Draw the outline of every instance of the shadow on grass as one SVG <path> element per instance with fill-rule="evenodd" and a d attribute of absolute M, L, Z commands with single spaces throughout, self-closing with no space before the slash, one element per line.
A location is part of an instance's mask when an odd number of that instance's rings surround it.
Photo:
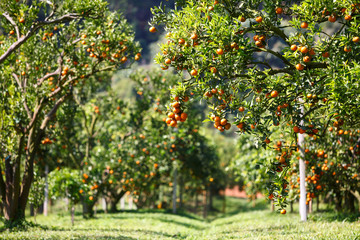
<path fill-rule="evenodd" d="M 309 220 L 316 222 L 326 221 L 327 222 L 353 222 L 360 221 L 360 213 L 350 213 L 346 212 L 342 213 L 331 211 L 323 211 L 321 212 L 316 212 L 310 215 L 309 216 Z"/>
<path fill-rule="evenodd" d="M 116 236 L 115 239 L 138 239 L 136 238 L 132 238 L 127 236 L 123 236 L 119 234 L 123 233 L 130 234 L 139 233 L 142 235 L 147 236 L 145 235 L 153 236 L 164 237 L 180 239 L 184 239 L 188 236 L 187 235 L 182 233 L 174 234 L 169 234 L 164 232 L 141 229 L 133 229 L 131 230 L 115 228 L 67 228 L 51 227 L 45 230 L 48 230 L 46 231 L 61 232 L 70 232 L 74 231 L 79 232 L 83 231 L 86 232 L 90 232 L 95 231 L 103 233 L 101 237 L 95 236 L 91 236 L 91 239 L 114 239 L 114 236 L 107 236 L 106 232 L 113 232 L 111 233 L 118 232 L 119 236 Z M 89 239 L 87 235 L 86 238 L 79 238 L 82 239 Z"/>
<path fill-rule="evenodd" d="M 212 216 L 210 212 L 210 221 L 213 221 L 220 218 L 224 218 L 229 217 L 242 213 L 254 211 L 259 211 L 269 209 L 269 205 L 267 201 L 263 199 L 259 199 L 255 202 L 255 206 L 252 206 L 252 203 L 247 201 L 244 199 L 229 197 L 227 197 L 226 202 L 226 208 L 225 213 L 223 213 L 218 209 L 220 209 L 219 204 L 215 205 L 215 208 L 218 210 L 211 213 L 216 214 Z M 222 201 L 219 197 L 217 201 Z"/>

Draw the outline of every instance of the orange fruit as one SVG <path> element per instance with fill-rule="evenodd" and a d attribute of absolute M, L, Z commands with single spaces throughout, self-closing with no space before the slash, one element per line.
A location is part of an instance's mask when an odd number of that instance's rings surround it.
<path fill-rule="evenodd" d="M 219 55 L 223 55 L 224 52 L 223 49 L 220 48 L 216 50 L 216 53 Z"/>
<path fill-rule="evenodd" d="M 282 14 L 283 13 L 283 9 L 281 7 L 277 7 L 276 10 L 276 14 Z"/>
<path fill-rule="evenodd" d="M 256 17 L 255 21 L 256 19 L 256 22 L 260 23 L 264 20 L 263 19 L 261 16 L 257 16 L 259 17 Z"/>
<path fill-rule="evenodd" d="M 149 31 L 152 33 L 154 33 L 158 30 L 153 26 L 149 28 Z"/>
<path fill-rule="evenodd" d="M 304 62 L 306 63 L 311 61 L 311 58 L 309 56 L 305 56 L 303 59 Z"/>
<path fill-rule="evenodd" d="M 308 52 L 308 48 L 304 46 L 303 47 L 299 47 L 301 48 L 299 49 L 301 53 L 306 54 Z"/>
<path fill-rule="evenodd" d="M 345 18 L 345 20 L 350 21 L 352 18 L 352 16 L 350 15 L 346 15 Z"/>
<path fill-rule="evenodd" d="M 296 65 L 296 69 L 300 71 L 302 71 L 304 69 L 304 65 L 303 65 L 299 63 L 299 64 Z"/>
<path fill-rule="evenodd" d="M 328 21 L 333 23 L 334 22 L 336 21 L 336 17 L 332 15 L 328 17 Z"/>
<path fill-rule="evenodd" d="M 278 96 L 278 91 L 274 90 L 271 92 L 271 97 L 275 98 L 276 97 Z"/>
<path fill-rule="evenodd" d="M 304 29 L 308 28 L 308 23 L 307 22 L 303 22 L 302 24 L 301 22 L 301 28 L 305 28 Z"/>
<path fill-rule="evenodd" d="M 345 46 L 344 49 L 345 52 L 350 52 L 351 51 L 351 47 Z"/>
<path fill-rule="evenodd" d="M 292 51 L 296 51 L 297 49 L 297 45 L 293 44 L 293 46 L 292 44 L 290 48 Z"/>
<path fill-rule="evenodd" d="M 293 129 L 293 130 L 295 133 L 299 133 L 300 130 L 298 126 L 294 126 Z"/>
<path fill-rule="evenodd" d="M 190 74 L 193 76 L 196 76 L 198 73 L 196 69 L 192 69 L 194 70 L 191 70 Z"/>

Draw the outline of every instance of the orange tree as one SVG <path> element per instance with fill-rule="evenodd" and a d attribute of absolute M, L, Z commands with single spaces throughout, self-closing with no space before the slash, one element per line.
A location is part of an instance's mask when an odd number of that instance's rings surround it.
<path fill-rule="evenodd" d="M 134 151 L 122 156 L 125 158 L 129 156 L 137 159 L 136 163 L 138 166 L 133 168 L 134 180 L 133 192 L 136 197 L 136 203 L 138 207 L 149 206 L 153 206 L 157 200 L 162 201 L 159 196 L 163 192 L 158 190 L 161 185 L 166 185 L 172 181 L 171 175 L 176 167 L 179 172 L 179 179 L 184 179 L 182 185 L 203 179 L 201 186 L 207 186 L 211 177 L 218 180 L 221 179 L 217 166 L 218 160 L 215 150 L 211 148 L 204 137 L 199 134 L 198 130 L 200 122 L 199 112 L 196 107 L 191 105 L 182 107 L 180 112 L 176 113 L 169 111 L 166 105 L 170 100 L 169 89 L 173 87 L 180 78 L 172 74 L 163 74 L 158 71 L 153 70 L 149 71 L 138 71 L 130 77 L 136 82 L 136 90 L 139 98 L 137 104 L 141 104 L 141 101 L 150 101 L 150 108 L 142 114 L 143 118 L 142 132 L 145 138 L 140 142 L 145 142 L 145 147 L 138 147 L 139 143 L 135 144 L 130 142 L 129 146 L 125 148 Z M 166 127 L 174 120 L 169 121 L 169 116 L 173 115 L 179 119 L 182 123 L 177 125 L 175 129 Z M 181 100 L 188 101 L 189 97 L 183 97 Z M 134 171 L 142 167 L 144 171 Z M 180 102 L 180 97 L 173 97 Z M 128 138 L 127 141 L 132 141 L 132 138 Z M 162 117 L 167 113 L 168 117 Z M 151 182 L 148 178 L 152 178 Z M 140 114 L 137 114 L 138 119 Z"/>
<path fill-rule="evenodd" d="M 360 147 L 359 130 L 343 129 L 336 129 L 332 126 L 338 122 L 335 120 L 330 128 L 329 126 L 327 136 L 323 138 L 310 138 L 305 145 L 305 162 L 309 169 L 309 171 L 306 177 L 308 195 L 307 193 L 306 205 L 313 199 L 321 196 L 332 199 L 337 211 L 346 210 L 353 213 L 355 210 L 355 198 L 360 202 L 360 183 L 359 172 L 360 168 L 359 163 Z M 295 177 L 290 182 L 291 188 L 298 189 L 298 170 L 297 165 L 293 171 Z"/>
<path fill-rule="evenodd" d="M 0 37 L 0 62 L 1 94 L 0 100 L 1 122 L 0 138 L 1 144 L 1 159 L 5 159 L 5 174 L 0 179 L 0 188 L 4 209 L 5 219 L 12 223 L 24 217 L 24 213 L 34 172 L 34 158 L 44 137 L 47 126 L 63 103 L 71 97 L 73 89 L 83 84 L 87 84 L 87 77 L 101 72 L 114 70 L 133 60 L 138 48 L 133 41 L 133 32 L 124 19 L 118 14 L 109 12 L 106 7 L 107 3 L 101 0 L 91 1 L 40 1 L 22 2 L 6 0 L 0 2 L 1 22 L 1 29 L 5 34 Z"/>
<path fill-rule="evenodd" d="M 153 9 L 153 24 L 163 24 L 167 33 L 167 42 L 161 46 L 161 51 L 155 60 L 165 69 L 173 67 L 180 72 L 184 71 L 189 74 L 189 78 L 182 80 L 174 91 L 179 95 L 187 91 L 193 92 L 196 98 L 205 100 L 213 110 L 209 117 L 214 123 L 214 127 L 221 131 L 229 129 L 229 122 L 237 126 L 240 133 L 249 133 L 257 135 L 263 146 L 270 142 L 271 128 L 284 126 L 291 135 L 293 140 L 289 146 L 278 146 L 283 148 L 292 146 L 296 140 L 297 134 L 322 135 L 330 119 L 336 111 L 348 127 L 359 123 L 359 85 L 357 80 L 359 76 L 359 22 L 359 4 L 351 1 L 271 1 L 267 0 L 261 1 L 212 0 L 198 1 L 177 1 L 182 7 L 168 13 L 161 7 Z M 275 196 L 278 205 L 284 208 L 286 198 L 281 195 L 282 188 L 274 187 L 282 185 L 282 178 L 275 178 L 273 187 L 269 187 L 269 192 Z M 267 171 L 273 175 L 284 176 L 282 172 L 288 170 L 290 157 L 280 164 L 272 164 Z M 156 32 L 156 27 L 152 26 L 149 31 Z M 305 125 L 311 118 L 312 126 Z M 228 118 L 235 115 L 234 119 Z"/>

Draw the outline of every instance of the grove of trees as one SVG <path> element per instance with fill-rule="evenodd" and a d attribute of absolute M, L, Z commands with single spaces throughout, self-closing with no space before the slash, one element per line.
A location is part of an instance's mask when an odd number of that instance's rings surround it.
<path fill-rule="evenodd" d="M 93 218 L 95 205 L 103 199 L 106 206 L 105 211 L 116 212 L 119 201 L 126 195 L 131 195 L 137 208 L 169 208 L 172 201 L 174 211 L 188 199 L 194 199 L 197 211 L 199 194 L 204 196 L 204 217 L 211 208 L 213 195 L 217 195 L 229 185 L 240 184 L 252 201 L 260 191 L 277 206 L 280 213 L 285 214 L 287 205 L 300 201 L 301 220 L 306 220 L 306 208 L 312 210 L 313 199 L 328 201 L 338 211 L 360 212 L 360 3 L 349 0 L 276 1 L 264 0 L 176 0 L 153 8 L 150 26 L 143 26 L 145 19 L 138 19 L 134 28 L 146 28 L 156 41 L 164 27 L 165 39 L 155 60 L 158 68 L 138 66 L 142 59 L 141 44 L 135 40 L 135 32 L 126 19 L 132 15 L 129 8 L 146 4 L 124 1 L 86 0 L 15 1 L 3 0 L 0 4 L 0 177 L 1 210 L 7 226 L 12 227 L 24 223 L 26 209 L 30 203 L 33 209 L 47 208 L 48 200 L 67 199 L 73 223 L 76 205 L 81 204 L 84 218 Z M 214 131 L 230 140 L 239 134 L 236 147 L 237 153 L 225 155 L 228 145 L 210 142 L 217 137 L 205 135 Z M 131 86 L 130 98 L 126 98 L 120 93 L 127 85 Z M 114 75 L 121 76 L 121 85 L 114 83 Z M 113 8 L 123 7 L 122 13 L 109 10 L 109 6 Z"/>

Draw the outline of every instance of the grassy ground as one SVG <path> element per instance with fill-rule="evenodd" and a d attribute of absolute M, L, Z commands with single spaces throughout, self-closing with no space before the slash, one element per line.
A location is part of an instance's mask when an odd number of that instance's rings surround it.
<path fill-rule="evenodd" d="M 250 204 L 243 200 L 228 198 L 227 203 L 227 214 L 216 213 L 211 214 L 206 222 L 198 216 L 185 213 L 175 215 L 162 211 L 132 211 L 113 214 L 98 214 L 96 219 L 85 220 L 78 214 L 75 219 L 75 226 L 71 228 L 70 215 L 54 214 L 47 217 L 38 216 L 37 221 L 41 226 L 32 228 L 26 231 L 18 232 L 12 232 L 4 231 L 0 233 L 0 239 L 125 239 L 131 240 L 136 239 L 253 239 L 351 239 L 360 239 L 360 224 L 359 219 L 346 217 L 327 212 L 314 214 L 307 223 L 301 223 L 297 214 L 290 214 L 282 215 L 270 212 L 267 205 L 263 202 L 258 202 L 256 209 L 250 208 Z M 222 202 L 218 201 L 214 204 L 220 208 Z"/>

